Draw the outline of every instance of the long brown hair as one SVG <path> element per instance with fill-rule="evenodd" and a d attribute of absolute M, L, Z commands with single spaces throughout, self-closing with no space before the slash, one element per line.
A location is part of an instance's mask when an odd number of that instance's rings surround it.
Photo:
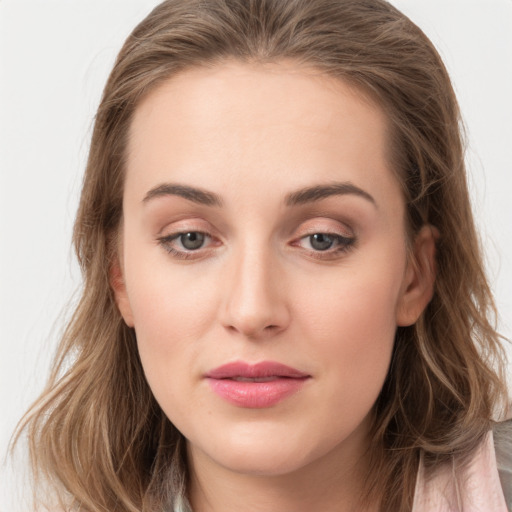
<path fill-rule="evenodd" d="M 436 257 L 437 277 L 433 299 L 416 325 L 398 329 L 390 372 L 374 409 L 371 452 L 373 470 L 366 482 L 367 496 L 379 496 L 382 511 L 410 511 L 420 453 L 428 468 L 454 457 L 464 458 L 474 450 L 491 426 L 493 414 L 505 394 L 500 359 L 504 358 L 494 326 L 494 304 L 485 274 L 468 196 L 460 118 L 457 102 L 447 72 L 433 45 L 418 27 L 385 0 L 166 0 L 141 22 L 125 42 L 108 80 L 97 114 L 74 233 L 74 242 L 84 281 L 81 300 L 66 330 L 46 389 L 19 427 L 27 431 L 35 474 L 54 483 L 62 509 L 117 512 L 154 511 L 184 493 L 187 479 L 182 436 L 163 414 L 146 382 L 137 351 L 134 331 L 125 325 L 116 306 L 109 277 L 121 217 L 127 134 L 136 107 L 156 86 L 184 69 L 234 59 L 244 62 L 278 62 L 284 59 L 306 64 L 359 88 L 379 103 L 386 112 L 392 129 L 392 161 L 407 204 L 407 225 L 410 239 L 427 222 L 439 230 Z"/>

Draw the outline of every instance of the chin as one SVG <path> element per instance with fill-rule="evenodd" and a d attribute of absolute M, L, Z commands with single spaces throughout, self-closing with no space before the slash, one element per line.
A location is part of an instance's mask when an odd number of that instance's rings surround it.
<path fill-rule="evenodd" d="M 202 446 L 195 445 L 192 441 L 188 443 L 189 455 L 196 450 L 204 454 L 217 465 L 235 473 L 258 476 L 280 476 L 293 473 L 305 467 L 326 455 L 333 447 L 325 438 L 316 440 L 305 432 L 301 433 L 299 428 L 294 432 L 289 429 L 271 428 L 271 426 L 257 425 L 252 424 L 232 430 L 216 431 L 215 439 L 211 438 Z"/>
<path fill-rule="evenodd" d="M 272 477 L 273 476 L 281 476 L 293 473 L 306 466 L 310 462 L 309 457 L 300 455 L 296 450 L 276 452 L 272 447 L 264 449 L 259 449 L 254 449 L 237 452 L 233 450 L 228 454 L 224 453 L 224 456 L 217 462 L 230 471 L 247 475 Z"/>

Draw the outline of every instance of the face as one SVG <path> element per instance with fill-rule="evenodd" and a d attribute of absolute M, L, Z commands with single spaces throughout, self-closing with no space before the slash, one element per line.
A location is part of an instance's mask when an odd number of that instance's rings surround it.
<path fill-rule="evenodd" d="M 260 475 L 289 473 L 330 458 L 359 457 L 365 447 L 369 416 L 387 374 L 397 325 L 414 323 L 429 298 L 430 288 L 418 270 L 430 256 L 429 243 L 416 242 L 419 265 L 412 265 L 406 249 L 404 205 L 398 182 L 388 162 L 388 129 L 383 110 L 344 83 L 292 64 L 256 66 L 228 62 L 213 69 L 192 69 L 168 80 L 139 104 L 132 124 L 129 143 L 118 279 L 114 285 L 118 305 L 127 324 L 135 328 L 140 356 L 149 385 L 166 415 L 188 440 L 189 457 L 226 470 Z"/>

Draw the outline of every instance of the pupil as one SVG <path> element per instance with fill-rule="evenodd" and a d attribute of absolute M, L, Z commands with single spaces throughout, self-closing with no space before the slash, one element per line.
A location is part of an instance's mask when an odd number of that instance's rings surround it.
<path fill-rule="evenodd" d="M 181 242 L 184 248 L 190 250 L 194 250 L 198 249 L 203 245 L 205 236 L 204 234 L 196 232 L 189 232 L 181 235 Z"/>
<path fill-rule="evenodd" d="M 311 246 L 315 249 L 320 251 L 324 251 L 332 247 L 333 243 L 333 239 L 329 236 L 324 234 L 315 234 L 310 236 L 310 240 Z"/>

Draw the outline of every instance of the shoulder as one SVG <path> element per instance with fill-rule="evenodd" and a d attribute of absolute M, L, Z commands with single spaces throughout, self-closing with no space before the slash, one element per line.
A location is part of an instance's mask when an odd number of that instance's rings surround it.
<path fill-rule="evenodd" d="M 508 420 L 498 423 L 494 426 L 493 431 L 494 445 L 498 472 L 506 503 L 509 510 L 512 510 L 512 419 L 508 419 Z"/>
<path fill-rule="evenodd" d="M 478 448 L 464 465 L 458 464 L 456 460 L 437 468 L 433 472 L 426 473 L 422 460 L 419 467 L 414 499 L 413 512 L 490 512 L 507 512 L 511 510 L 510 482 L 511 468 L 510 434 L 512 426 L 512 422 L 508 421 L 496 425 L 494 431 L 489 431 Z M 497 450 L 495 446 L 494 435 L 495 431 Z"/>

